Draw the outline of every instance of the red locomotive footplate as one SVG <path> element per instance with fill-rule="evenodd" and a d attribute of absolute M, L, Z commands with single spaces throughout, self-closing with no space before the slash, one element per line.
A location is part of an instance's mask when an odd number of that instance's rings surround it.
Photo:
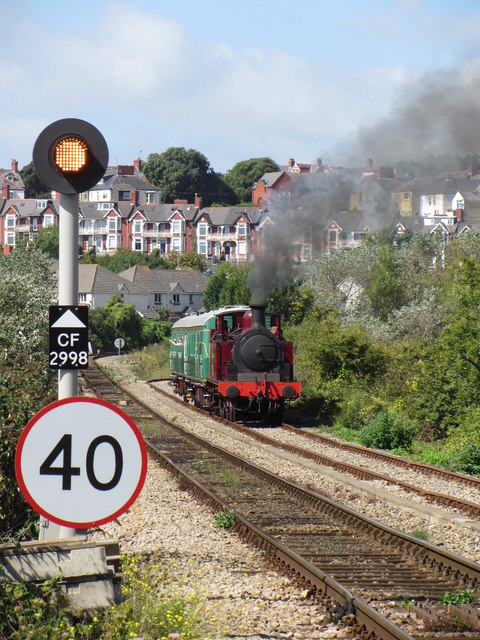
<path fill-rule="evenodd" d="M 231 381 L 218 383 L 218 392 L 225 397 L 232 397 L 232 387 L 238 389 L 237 397 L 256 397 L 260 394 L 265 397 L 271 400 L 278 400 L 284 398 L 290 399 L 295 398 L 301 393 L 301 382 L 266 382 L 262 380 L 258 382 L 254 381 L 243 382 Z"/>

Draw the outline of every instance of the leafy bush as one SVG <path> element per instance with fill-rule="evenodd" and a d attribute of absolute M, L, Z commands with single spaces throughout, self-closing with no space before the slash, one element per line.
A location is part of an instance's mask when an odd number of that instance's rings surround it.
<path fill-rule="evenodd" d="M 451 468 L 450 461 L 448 455 L 442 450 L 437 447 L 428 446 L 421 450 L 418 456 L 421 462 L 435 466 L 442 467 L 447 469 Z"/>
<path fill-rule="evenodd" d="M 227 529 L 232 528 L 236 521 L 236 515 L 235 510 L 231 509 L 224 509 L 215 514 L 216 524 L 217 527 Z"/>
<path fill-rule="evenodd" d="M 82 614 L 75 616 L 68 611 L 68 601 L 62 593 L 59 584 L 59 577 L 47 580 L 39 586 L 20 583 L 0 582 L 0 640 L 24 640 L 31 637 L 37 640 L 61 640 L 65 638 L 74 638 L 85 640 L 92 640 L 99 637 L 95 632 L 95 625 L 86 619 Z"/>
<path fill-rule="evenodd" d="M 465 445 L 456 451 L 451 460 L 452 469 L 457 472 L 472 475 L 480 476 L 480 442 L 473 442 Z"/>
<path fill-rule="evenodd" d="M 409 451 L 411 450 L 415 436 L 416 430 L 412 422 L 397 414 L 386 411 L 381 411 L 363 427 L 360 433 L 360 441 L 364 446 L 386 450 Z"/>
<path fill-rule="evenodd" d="M 445 605 L 451 604 L 456 605 L 471 604 L 475 602 L 475 595 L 474 590 L 470 589 L 457 589 L 454 593 L 446 592 L 441 599 L 441 603 Z"/>
<path fill-rule="evenodd" d="M 49 380 L 46 357 L 35 362 L 31 362 L 26 354 L 21 354 L 12 360 L 0 357 L 0 538 L 10 539 L 22 537 L 31 537 L 35 535 L 34 524 L 38 517 L 29 506 L 19 490 L 14 467 L 15 452 L 21 432 L 33 415 L 52 399 L 53 393 L 49 385 Z"/>

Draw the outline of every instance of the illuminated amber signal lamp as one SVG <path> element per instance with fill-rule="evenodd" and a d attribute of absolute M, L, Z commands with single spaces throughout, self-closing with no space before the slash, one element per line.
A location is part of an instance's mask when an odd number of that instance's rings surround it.
<path fill-rule="evenodd" d="M 55 145 L 54 152 L 54 161 L 56 166 L 63 172 L 78 172 L 85 168 L 88 162 L 88 146 L 85 141 L 78 137 L 71 136 L 62 139 Z"/>
<path fill-rule="evenodd" d="M 51 189 L 62 194 L 71 195 L 84 192 L 96 185 L 103 176 L 106 170 L 108 162 L 108 148 L 105 140 L 100 132 L 91 124 L 82 120 L 71 118 L 66 118 L 55 122 L 46 127 L 37 138 L 33 151 L 33 162 L 36 173 L 40 180 Z"/>

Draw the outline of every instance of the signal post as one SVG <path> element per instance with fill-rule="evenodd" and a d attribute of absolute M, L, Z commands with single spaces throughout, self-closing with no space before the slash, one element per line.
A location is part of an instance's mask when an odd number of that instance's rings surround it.
<path fill-rule="evenodd" d="M 33 164 L 39 179 L 51 189 L 60 194 L 59 222 L 59 273 L 58 296 L 59 306 L 71 308 L 74 314 L 78 304 L 78 282 L 79 194 L 95 186 L 104 174 L 108 164 L 108 149 L 104 136 L 91 124 L 81 119 L 67 118 L 55 122 L 46 127 L 37 138 L 33 151 Z M 50 357 L 50 367 L 58 369 L 58 400 L 78 396 L 78 368 L 85 368 L 77 358 L 68 357 L 71 352 L 65 351 L 68 356 L 57 360 L 54 367 Z M 40 533 L 40 539 L 61 538 L 75 536 L 75 529 L 51 524 L 43 520 Z"/>

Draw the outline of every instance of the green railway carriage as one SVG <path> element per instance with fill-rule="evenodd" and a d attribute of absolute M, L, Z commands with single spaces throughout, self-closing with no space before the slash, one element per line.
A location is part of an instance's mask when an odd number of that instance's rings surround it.
<path fill-rule="evenodd" d="M 199 382 L 204 382 L 210 375 L 211 359 L 210 341 L 211 333 L 215 330 L 217 316 L 224 315 L 224 321 L 227 326 L 233 322 L 233 316 L 229 316 L 229 312 L 246 312 L 250 307 L 237 306 L 217 310 L 194 316 L 188 316 L 177 321 L 172 328 L 170 352 L 170 369 L 172 373 Z"/>

